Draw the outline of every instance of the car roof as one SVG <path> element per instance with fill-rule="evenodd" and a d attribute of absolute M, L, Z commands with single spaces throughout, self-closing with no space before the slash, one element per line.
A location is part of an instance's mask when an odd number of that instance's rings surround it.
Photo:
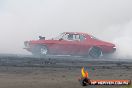
<path fill-rule="evenodd" d="M 88 33 L 78 32 L 65 32 L 63 33 L 73 34 L 77 34 L 88 35 Z"/>

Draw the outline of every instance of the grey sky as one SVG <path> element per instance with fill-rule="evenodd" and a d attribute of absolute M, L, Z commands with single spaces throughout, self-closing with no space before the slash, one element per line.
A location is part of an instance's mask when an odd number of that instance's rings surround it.
<path fill-rule="evenodd" d="M 37 39 L 39 35 L 42 35 L 48 37 L 52 37 L 61 32 L 66 31 L 75 31 L 86 32 L 94 35 L 102 39 L 114 42 L 119 40 L 117 39 L 123 40 L 119 38 L 123 35 L 124 36 L 126 37 L 127 33 L 124 35 L 124 32 L 127 31 L 128 33 L 132 32 L 131 30 L 132 26 L 132 0 L 0 0 L 0 38 L 1 44 L 0 49 L 0 53 L 28 53 L 21 48 L 25 47 L 23 46 L 23 42 L 24 40 Z M 127 41 L 131 43 L 131 40 Z"/>

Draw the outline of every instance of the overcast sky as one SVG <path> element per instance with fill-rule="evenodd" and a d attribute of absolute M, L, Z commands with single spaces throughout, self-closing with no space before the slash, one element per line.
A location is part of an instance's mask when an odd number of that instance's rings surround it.
<path fill-rule="evenodd" d="M 42 35 L 48 37 L 52 37 L 56 35 L 61 32 L 67 31 L 80 32 L 86 32 L 92 34 L 97 37 L 108 41 L 115 42 L 119 45 L 124 47 L 129 46 L 128 48 L 132 49 L 132 45 L 128 44 L 132 42 L 132 35 L 131 37 L 132 29 L 132 0 L 0 0 L 0 46 L 0 53 L 27 53 L 26 51 L 22 49 L 24 47 L 23 43 L 26 39 L 27 40 L 37 39 L 39 35 Z M 120 45 L 120 43 L 125 41 L 128 40 L 128 42 L 122 45 Z"/>

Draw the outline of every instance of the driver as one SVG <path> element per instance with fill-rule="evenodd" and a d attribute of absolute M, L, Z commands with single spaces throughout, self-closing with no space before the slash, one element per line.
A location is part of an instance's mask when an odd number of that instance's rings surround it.
<path fill-rule="evenodd" d="M 71 34 L 68 35 L 68 40 L 73 40 L 73 35 Z"/>

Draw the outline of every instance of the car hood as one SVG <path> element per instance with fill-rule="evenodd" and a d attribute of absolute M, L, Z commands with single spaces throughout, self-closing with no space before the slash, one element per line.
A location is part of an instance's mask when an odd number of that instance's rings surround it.
<path fill-rule="evenodd" d="M 115 46 L 115 44 L 108 42 L 105 41 L 101 41 L 101 44 L 108 46 L 116 47 Z"/>
<path fill-rule="evenodd" d="M 31 39 L 30 44 L 43 44 L 50 43 L 54 43 L 58 41 L 59 40 L 32 40 Z"/>
<path fill-rule="evenodd" d="M 112 43 L 100 40 L 95 40 L 97 41 L 93 41 L 93 44 L 98 45 L 103 45 L 108 46 L 115 47 L 115 44 L 112 44 Z"/>

